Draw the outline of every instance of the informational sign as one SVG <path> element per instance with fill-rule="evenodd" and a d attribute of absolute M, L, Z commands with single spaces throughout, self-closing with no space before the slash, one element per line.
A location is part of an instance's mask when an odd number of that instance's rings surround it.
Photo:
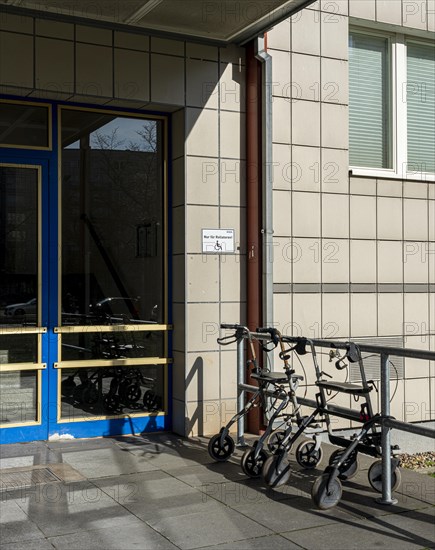
<path fill-rule="evenodd" d="M 235 253 L 234 229 L 202 229 L 202 249 L 203 253 L 215 253 L 213 254 L 231 253 Z"/>

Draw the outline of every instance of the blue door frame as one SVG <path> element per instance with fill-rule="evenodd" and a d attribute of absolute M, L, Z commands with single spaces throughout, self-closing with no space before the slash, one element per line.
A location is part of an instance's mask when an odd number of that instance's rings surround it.
<path fill-rule="evenodd" d="M 171 430 L 172 405 L 171 364 L 166 365 L 166 415 L 132 416 L 71 422 L 61 422 L 58 418 L 59 382 L 60 370 L 55 368 L 58 358 L 58 336 L 54 330 L 58 323 L 59 257 L 59 213 L 58 168 L 59 164 L 57 103 L 52 103 L 52 139 L 53 147 L 52 151 L 4 148 L 0 148 L 0 162 L 21 165 L 41 167 L 42 265 L 41 282 L 42 286 L 41 297 L 42 304 L 41 313 L 41 325 L 48 330 L 42 334 L 42 362 L 48 365 L 41 372 L 41 421 L 39 425 L 0 428 L 0 443 L 24 442 L 48 439 L 55 434 L 68 434 L 76 438 L 80 438 Z M 169 262 L 171 255 L 171 244 L 168 239 L 168 305 L 171 305 L 170 280 L 171 266 Z M 167 187 L 168 195 L 168 210 L 171 211 L 170 176 L 169 170 Z M 168 333 L 168 352 L 170 357 L 172 347 L 172 337 Z M 168 235 L 171 235 L 171 217 L 168 216 Z M 93 107 L 100 110 L 100 106 L 80 105 L 86 108 Z M 171 309 L 169 306 L 169 318 L 167 322 L 171 323 Z M 126 110 L 120 110 L 124 115 Z"/>

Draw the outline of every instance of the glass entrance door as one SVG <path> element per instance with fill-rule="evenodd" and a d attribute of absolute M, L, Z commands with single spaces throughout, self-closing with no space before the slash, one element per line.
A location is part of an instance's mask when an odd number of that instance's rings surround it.
<path fill-rule="evenodd" d="M 10 428 L 2 431 L 2 442 L 13 440 L 46 439 L 48 431 L 48 419 L 42 406 L 48 395 L 47 356 L 47 297 L 42 291 L 45 272 L 43 268 L 42 189 L 48 180 L 44 165 L 29 165 L 14 163 L 0 163 L 0 428 Z"/>

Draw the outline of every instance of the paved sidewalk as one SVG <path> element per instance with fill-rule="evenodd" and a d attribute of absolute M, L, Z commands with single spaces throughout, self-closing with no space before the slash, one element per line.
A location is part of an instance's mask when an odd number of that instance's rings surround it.
<path fill-rule="evenodd" d="M 247 479 L 240 467 L 241 449 L 226 463 L 215 463 L 208 456 L 206 438 L 186 439 L 167 434 L 5 445 L 0 447 L 0 461 L 3 488 L 0 505 L 2 550 L 23 549 L 29 550 L 62 549 L 248 549 L 392 549 L 435 548 L 435 531 L 434 522 L 435 478 L 402 469 L 402 485 L 395 495 L 399 503 L 393 507 L 376 504 L 377 495 L 369 486 L 366 473 L 372 459 L 361 457 L 359 473 L 343 486 L 343 498 L 337 507 L 328 511 L 319 511 L 310 499 L 311 484 L 322 470 L 302 471 L 294 460 L 292 474 L 287 485 L 277 490 L 267 489 L 261 479 Z M 325 445 L 323 468 L 333 447 Z"/>

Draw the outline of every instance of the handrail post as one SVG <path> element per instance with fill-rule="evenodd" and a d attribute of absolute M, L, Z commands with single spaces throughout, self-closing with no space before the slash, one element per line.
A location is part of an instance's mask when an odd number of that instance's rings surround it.
<path fill-rule="evenodd" d="M 237 410 L 239 411 L 243 410 L 245 402 L 245 392 L 240 386 L 245 383 L 245 375 L 244 338 L 239 338 L 237 341 L 237 381 L 238 389 L 237 406 Z M 237 421 L 237 445 L 244 446 L 244 429 L 245 417 L 244 415 L 240 415 Z"/>
<path fill-rule="evenodd" d="M 392 479 L 391 462 L 391 450 L 390 429 L 382 419 L 381 428 L 382 463 L 382 497 L 375 500 L 380 504 L 387 505 L 396 504 L 398 501 L 392 497 L 391 483 Z M 389 355 L 382 353 L 381 356 L 381 415 L 383 419 L 390 416 L 390 382 L 389 359 Z"/>

